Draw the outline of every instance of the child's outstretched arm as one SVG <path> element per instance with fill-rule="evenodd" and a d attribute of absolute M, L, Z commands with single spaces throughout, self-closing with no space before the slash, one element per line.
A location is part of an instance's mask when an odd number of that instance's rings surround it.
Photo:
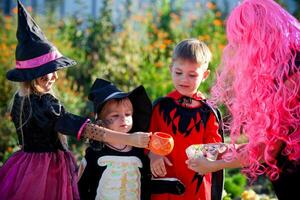
<path fill-rule="evenodd" d="M 91 139 L 104 142 L 119 143 L 120 143 L 136 147 L 144 148 L 148 147 L 148 145 L 150 138 L 151 133 L 141 132 L 137 132 L 129 134 L 115 131 L 96 125 L 97 124 L 88 123 L 85 127 L 83 132 L 82 137 Z"/>

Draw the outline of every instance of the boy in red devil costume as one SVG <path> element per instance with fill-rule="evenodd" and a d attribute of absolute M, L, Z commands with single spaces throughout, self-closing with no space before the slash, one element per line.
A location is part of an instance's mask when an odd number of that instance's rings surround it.
<path fill-rule="evenodd" d="M 193 144 L 214 143 L 223 141 L 220 123 L 220 117 L 219 112 L 213 109 L 205 100 L 202 94 L 197 91 L 200 83 L 206 79 L 210 72 L 207 68 L 211 58 L 211 53 L 208 47 L 201 41 L 194 39 L 188 39 L 180 42 L 174 49 L 170 70 L 175 90 L 164 97 L 157 100 L 154 106 L 150 127 L 150 131 L 161 131 L 166 132 L 172 135 L 175 143 L 172 153 L 165 157 L 161 157 L 150 152 L 149 156 L 151 163 L 151 171 L 154 177 L 174 177 L 182 181 L 186 188 L 184 193 L 179 195 L 169 193 L 159 194 L 152 194 L 151 200 L 176 200 L 180 199 L 199 200 L 221 199 L 223 187 L 223 171 L 220 171 L 202 176 L 187 168 L 186 162 L 187 156 L 185 152 L 186 148 Z"/>

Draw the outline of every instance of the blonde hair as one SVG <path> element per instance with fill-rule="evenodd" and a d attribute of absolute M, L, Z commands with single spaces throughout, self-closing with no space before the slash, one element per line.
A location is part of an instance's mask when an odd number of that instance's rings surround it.
<path fill-rule="evenodd" d="M 175 61 L 179 59 L 190 61 L 194 63 L 199 63 L 199 64 L 208 66 L 208 65 L 211 60 L 212 55 L 210 50 L 206 44 L 200 40 L 191 38 L 192 39 L 188 39 L 184 40 L 177 44 L 173 52 L 172 61 L 171 67 Z"/>
<path fill-rule="evenodd" d="M 22 147 L 24 144 L 24 136 L 22 127 L 28 122 L 32 115 L 32 109 L 30 99 L 30 94 L 35 94 L 40 96 L 44 94 L 45 94 L 40 86 L 36 83 L 36 79 L 34 79 L 34 80 L 22 82 L 20 82 L 19 89 L 17 92 L 21 98 L 20 112 L 19 119 L 19 127 L 16 129 L 20 131 L 22 139 Z M 58 133 L 58 137 L 62 145 L 66 150 L 68 145 L 67 142 L 67 136 L 60 133 Z M 27 98 L 29 105 L 29 111 L 28 118 L 23 121 L 24 104 Z M 51 93 L 54 97 L 53 91 L 51 89 Z"/>
<path fill-rule="evenodd" d="M 40 96 L 44 94 L 43 90 L 37 83 L 35 78 L 34 80 L 22 82 L 20 82 L 20 86 L 18 92 L 20 96 L 28 96 L 33 93 L 38 95 Z"/>

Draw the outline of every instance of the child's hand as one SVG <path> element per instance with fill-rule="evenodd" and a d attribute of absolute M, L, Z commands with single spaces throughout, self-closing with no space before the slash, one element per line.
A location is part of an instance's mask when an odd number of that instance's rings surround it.
<path fill-rule="evenodd" d="M 129 139 L 131 147 L 132 146 L 138 147 L 140 148 L 144 148 L 148 147 L 148 146 L 150 139 L 151 133 L 141 132 L 136 132 L 129 135 L 130 139 Z"/>
<path fill-rule="evenodd" d="M 167 173 L 165 165 L 165 163 L 170 166 L 172 166 L 172 164 L 170 160 L 167 157 L 158 155 L 151 152 L 149 152 L 150 165 L 152 174 L 155 177 L 162 177 L 166 175 Z"/>
<path fill-rule="evenodd" d="M 197 172 L 202 175 L 216 171 L 215 168 L 215 163 L 216 161 L 209 160 L 205 157 L 201 156 L 197 158 L 192 158 L 187 160 L 186 163 L 188 168 L 196 172 Z"/>

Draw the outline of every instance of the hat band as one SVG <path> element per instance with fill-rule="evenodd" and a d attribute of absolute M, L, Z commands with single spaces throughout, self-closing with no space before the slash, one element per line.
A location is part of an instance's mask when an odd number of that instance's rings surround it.
<path fill-rule="evenodd" d="M 104 101 L 105 101 L 118 94 L 125 93 L 123 92 L 115 92 L 111 94 L 104 99 Z"/>
<path fill-rule="evenodd" d="M 28 69 L 35 68 L 52 61 L 61 57 L 62 57 L 62 54 L 57 50 L 50 52 L 41 56 L 31 59 L 23 61 L 16 61 L 16 68 L 19 69 Z"/>

